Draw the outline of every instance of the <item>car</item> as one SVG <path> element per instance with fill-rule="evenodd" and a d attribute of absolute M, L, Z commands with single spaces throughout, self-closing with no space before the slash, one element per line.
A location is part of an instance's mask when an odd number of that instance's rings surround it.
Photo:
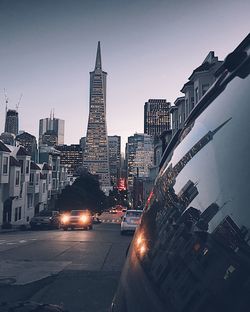
<path fill-rule="evenodd" d="M 99 217 L 100 217 L 101 214 L 100 213 L 96 213 L 96 214 L 92 216 L 93 225 L 94 224 L 98 224 L 102 222 Z"/>
<path fill-rule="evenodd" d="M 229 54 L 217 72 L 217 79 L 193 109 L 182 130 L 174 136 L 163 154 L 159 172 L 148 200 L 144 208 L 142 218 L 131 243 L 118 287 L 111 306 L 111 312 L 134 312 L 138 311 L 153 312 L 190 312 L 249 311 L 250 303 L 249 295 L 250 285 L 250 171 L 249 161 L 250 157 L 250 37 L 249 34 L 234 51 Z"/>
<path fill-rule="evenodd" d="M 141 219 L 142 211 L 140 210 L 127 210 L 122 218 L 120 234 L 123 235 L 128 232 L 134 232 L 139 224 Z"/>
<path fill-rule="evenodd" d="M 30 226 L 31 230 L 40 229 L 58 229 L 60 225 L 60 215 L 59 211 L 46 210 L 42 210 L 33 217 L 31 218 L 30 222 Z"/>
<path fill-rule="evenodd" d="M 91 214 L 89 210 L 73 210 L 69 213 L 66 213 L 62 215 L 61 220 L 61 226 L 64 231 L 68 230 L 69 228 L 71 229 L 80 228 L 85 229 L 92 230 L 93 226 L 93 219 Z"/>

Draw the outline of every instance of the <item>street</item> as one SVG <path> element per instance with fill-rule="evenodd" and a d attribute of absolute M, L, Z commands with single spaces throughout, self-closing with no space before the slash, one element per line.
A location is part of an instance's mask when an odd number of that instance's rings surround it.
<path fill-rule="evenodd" d="M 122 266 L 125 260 L 125 253 L 132 236 L 120 236 L 120 224 L 113 220 L 113 223 L 103 223 L 94 225 L 94 229 L 90 231 L 77 230 L 71 231 L 54 230 L 24 231 L 0 234 L 0 302 L 13 302 L 26 300 L 44 303 L 59 304 L 71 312 L 108 311 L 113 296 L 118 282 Z"/>

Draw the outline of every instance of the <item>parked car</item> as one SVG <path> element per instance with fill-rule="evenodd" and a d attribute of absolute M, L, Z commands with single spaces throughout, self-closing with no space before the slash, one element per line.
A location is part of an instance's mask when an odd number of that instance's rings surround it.
<path fill-rule="evenodd" d="M 32 230 L 37 229 L 48 229 L 59 228 L 60 224 L 60 215 L 58 211 L 44 210 L 42 211 L 41 211 L 33 217 L 31 218 L 30 222 L 30 226 Z"/>
<path fill-rule="evenodd" d="M 227 58 L 217 72 L 218 79 L 202 98 L 192 111 L 186 122 L 184 129 L 172 139 L 163 156 L 160 170 L 153 189 L 143 213 L 142 219 L 131 244 L 117 291 L 112 304 L 111 312 L 134 312 L 138 311 L 149 312 L 220 312 L 250 311 L 250 211 L 249 207 L 250 197 L 250 80 L 250 34 Z"/>
<path fill-rule="evenodd" d="M 121 227 L 121 235 L 123 235 L 128 232 L 134 232 L 139 224 L 141 219 L 142 211 L 138 210 L 127 210 L 122 218 Z"/>
<path fill-rule="evenodd" d="M 101 214 L 97 213 L 96 214 L 92 216 L 93 225 L 94 224 L 98 224 L 102 222 L 99 217 L 101 216 L 99 215 Z"/>
<path fill-rule="evenodd" d="M 78 228 L 87 229 L 92 230 L 93 226 L 93 219 L 91 214 L 89 210 L 73 210 L 69 213 L 63 214 L 61 218 L 61 226 L 65 231 L 69 229 L 69 228 L 73 230 L 73 229 Z"/>

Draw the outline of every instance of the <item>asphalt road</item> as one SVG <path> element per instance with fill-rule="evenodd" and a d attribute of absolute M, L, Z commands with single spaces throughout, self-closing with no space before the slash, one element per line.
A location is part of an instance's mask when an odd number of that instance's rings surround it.
<path fill-rule="evenodd" d="M 75 230 L 71 231 L 54 230 L 46 231 L 29 231 L 0 234 L 0 302 L 13 302 L 28 300 L 44 303 L 58 304 L 72 312 L 108 311 L 116 288 L 124 261 L 127 248 L 132 236 L 120 236 L 120 225 L 115 222 L 97 224 L 92 231 Z"/>

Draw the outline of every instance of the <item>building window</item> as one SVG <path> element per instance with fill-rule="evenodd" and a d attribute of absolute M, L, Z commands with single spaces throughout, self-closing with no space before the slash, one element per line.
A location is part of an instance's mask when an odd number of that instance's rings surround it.
<path fill-rule="evenodd" d="M 209 88 L 209 84 L 203 84 L 202 87 L 202 95 L 204 95 L 207 91 Z"/>
<path fill-rule="evenodd" d="M 9 158 L 6 156 L 4 156 L 3 159 L 3 174 L 8 174 L 8 166 Z"/>
<path fill-rule="evenodd" d="M 36 173 L 36 185 L 40 184 L 39 183 L 39 178 L 40 174 L 38 173 Z"/>
<path fill-rule="evenodd" d="M 15 223 L 18 219 L 18 207 L 15 208 L 15 214 L 14 219 Z"/>
<path fill-rule="evenodd" d="M 26 174 L 29 174 L 30 165 L 30 161 L 28 159 L 26 162 Z"/>
<path fill-rule="evenodd" d="M 43 193 L 45 193 L 45 187 L 46 187 L 45 183 L 43 183 Z"/>
<path fill-rule="evenodd" d="M 198 103 L 199 97 L 198 87 L 196 87 L 195 90 L 195 99 L 196 103 Z"/>
<path fill-rule="evenodd" d="M 33 205 L 33 195 L 32 194 L 28 194 L 27 198 L 28 202 L 28 208 L 31 208 Z"/>
<path fill-rule="evenodd" d="M 23 162 L 24 164 L 23 160 L 19 160 L 19 161 L 21 168 L 21 174 L 23 174 Z"/>
<path fill-rule="evenodd" d="M 22 207 L 16 207 L 15 210 L 14 221 L 17 221 L 21 219 L 21 211 Z"/>
<path fill-rule="evenodd" d="M 18 210 L 18 218 L 20 221 L 21 217 L 21 213 L 22 207 L 19 207 Z"/>
<path fill-rule="evenodd" d="M 29 184 L 32 185 L 34 184 L 34 173 L 30 173 L 30 180 Z"/>
<path fill-rule="evenodd" d="M 16 171 L 16 178 L 15 185 L 18 186 L 19 186 L 20 182 L 20 171 L 18 171 L 20 170 Z"/>

